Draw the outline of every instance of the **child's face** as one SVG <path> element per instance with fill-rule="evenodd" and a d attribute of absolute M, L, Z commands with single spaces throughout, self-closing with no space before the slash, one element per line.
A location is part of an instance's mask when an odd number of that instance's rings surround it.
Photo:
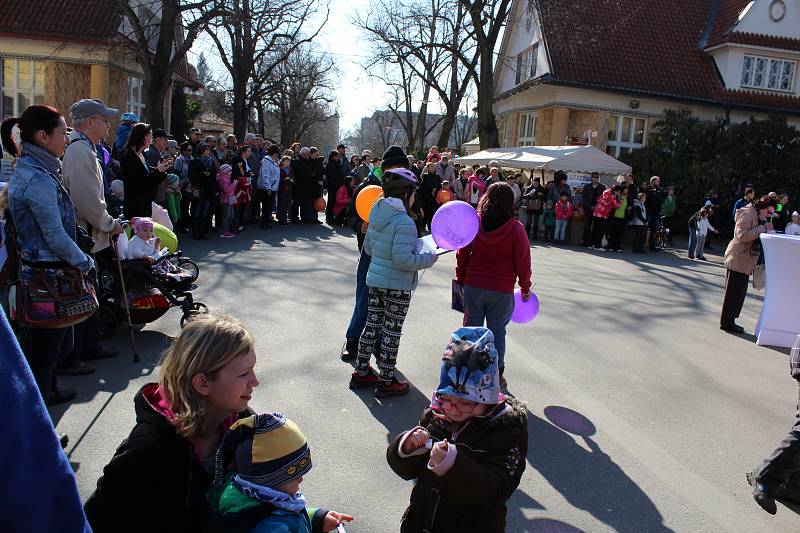
<path fill-rule="evenodd" d="M 488 409 L 488 405 L 465 400 L 460 398 L 447 396 L 441 396 L 440 400 L 443 413 L 451 422 L 463 422 L 476 416 L 482 416 Z"/>
<path fill-rule="evenodd" d="M 144 240 L 148 240 L 152 238 L 154 234 L 152 226 L 140 226 L 135 232 L 136 236 Z"/>
<path fill-rule="evenodd" d="M 792 222 L 796 224 L 800 223 L 800 215 L 793 215 L 792 218 Z"/>
<path fill-rule="evenodd" d="M 302 482 L 304 478 L 301 476 L 281 485 L 275 489 L 279 491 L 289 495 L 294 495 L 300 492 L 300 487 Z"/>
<path fill-rule="evenodd" d="M 568 198 L 566 195 L 562 195 L 560 199 L 561 202 L 566 202 Z"/>

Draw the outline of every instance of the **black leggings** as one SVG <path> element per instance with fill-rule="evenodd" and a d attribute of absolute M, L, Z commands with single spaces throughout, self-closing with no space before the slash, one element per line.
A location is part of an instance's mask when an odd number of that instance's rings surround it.
<path fill-rule="evenodd" d="M 388 382 L 393 380 L 402 327 L 409 308 L 412 292 L 408 291 L 373 287 L 369 287 L 367 322 L 364 330 L 360 338 L 357 369 L 361 371 L 366 371 L 376 343 L 380 337 L 381 346 L 378 364 L 381 381 Z"/>
<path fill-rule="evenodd" d="M 56 389 L 56 380 L 54 371 L 59 361 L 72 352 L 74 339 L 73 334 L 73 325 L 66 328 L 51 329 L 22 328 L 21 344 L 43 400 L 47 404 L 51 393 Z"/>

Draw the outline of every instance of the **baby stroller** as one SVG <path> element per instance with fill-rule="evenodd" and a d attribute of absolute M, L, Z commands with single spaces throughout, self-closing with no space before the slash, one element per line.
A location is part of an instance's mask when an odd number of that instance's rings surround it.
<path fill-rule="evenodd" d="M 125 320 L 122 294 L 127 293 L 128 307 L 132 324 L 145 324 L 155 321 L 166 313 L 171 307 L 180 307 L 182 311 L 181 328 L 193 315 L 208 312 L 207 305 L 194 301 L 191 291 L 199 274 L 199 270 L 196 264 L 180 252 L 180 250 L 162 257 L 153 264 L 145 259 L 121 259 L 122 280 L 120 280 L 116 264 L 101 261 L 99 265 L 99 286 L 98 297 L 100 305 L 98 311 L 101 339 L 109 339 L 114 335 L 119 322 Z M 121 258 L 126 256 L 127 248 L 127 239 L 123 232 L 117 243 L 117 252 Z M 120 281 L 124 284 L 125 292 Z"/>

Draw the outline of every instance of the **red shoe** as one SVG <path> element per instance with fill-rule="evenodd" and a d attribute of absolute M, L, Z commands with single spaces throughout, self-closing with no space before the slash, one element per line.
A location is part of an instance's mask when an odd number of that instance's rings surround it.
<path fill-rule="evenodd" d="M 391 382 L 379 382 L 374 393 L 376 398 L 382 398 L 394 396 L 404 395 L 408 393 L 410 388 L 408 383 L 399 381 L 395 376 Z"/>
<path fill-rule="evenodd" d="M 379 378 L 375 370 L 370 366 L 368 375 L 361 375 L 358 371 L 354 371 L 351 376 L 349 387 L 351 389 L 356 389 L 366 387 L 375 387 L 379 382 Z"/>

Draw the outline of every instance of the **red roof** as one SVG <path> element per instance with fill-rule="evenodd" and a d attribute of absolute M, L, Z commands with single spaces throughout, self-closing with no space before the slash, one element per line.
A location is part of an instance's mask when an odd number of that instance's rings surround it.
<path fill-rule="evenodd" d="M 39 39 L 79 42 L 109 42 L 117 37 L 121 19 L 120 14 L 114 8 L 114 2 L 98 0 L 0 0 L 0 34 Z"/>
<path fill-rule="evenodd" d="M 709 21 L 711 24 L 707 45 L 708 47 L 725 42 L 729 33 L 737 22 L 740 15 L 750 2 L 750 0 L 717 0 L 717 5 L 711 5 L 709 13 Z"/>
<path fill-rule="evenodd" d="M 591 87 L 738 107 L 761 109 L 775 112 L 800 113 L 800 97 L 744 91 L 726 90 L 712 57 L 701 49 L 701 43 L 710 28 L 713 35 L 723 31 L 719 28 L 730 27 L 746 4 L 747 0 L 681 0 L 659 1 L 626 0 L 602 1 L 538 0 L 542 28 L 551 64 L 551 75 L 529 83 L 550 83 Z"/>

